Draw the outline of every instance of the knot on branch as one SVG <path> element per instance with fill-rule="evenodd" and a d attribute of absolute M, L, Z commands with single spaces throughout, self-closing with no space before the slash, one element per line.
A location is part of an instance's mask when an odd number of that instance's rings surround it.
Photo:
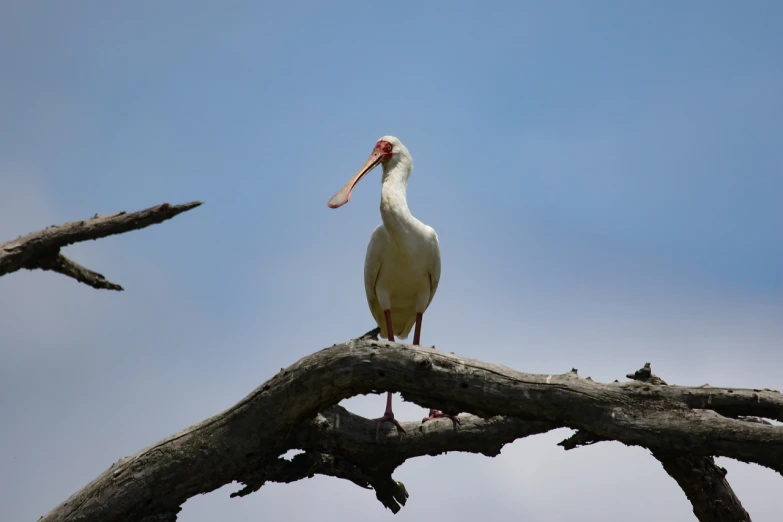
<path fill-rule="evenodd" d="M 650 362 L 646 362 L 643 367 L 637 370 L 631 374 L 627 374 L 626 377 L 637 381 L 644 382 L 656 385 L 668 385 L 665 381 L 652 373 Z"/>
<path fill-rule="evenodd" d="M 577 430 L 574 434 L 557 444 L 567 450 L 575 449 L 579 447 L 591 445 L 608 439 L 604 438 L 583 430 Z"/>
<path fill-rule="evenodd" d="M 377 499 L 387 508 L 396 514 L 406 503 L 409 495 L 403 483 L 393 479 L 390 474 L 383 474 L 373 480 L 372 485 L 375 490 Z"/>
<path fill-rule="evenodd" d="M 416 363 L 418 368 L 422 370 L 427 370 L 432 369 L 433 365 L 432 359 L 429 356 L 423 355 L 416 358 Z"/>
<path fill-rule="evenodd" d="M 53 248 L 47 249 L 37 253 L 25 261 L 23 268 L 30 270 L 40 269 L 43 270 L 53 270 L 57 263 L 58 257 L 60 254 L 60 247 L 55 247 Z"/>
<path fill-rule="evenodd" d="M 373 329 L 360 336 L 359 339 L 364 340 L 373 340 L 378 341 L 381 330 L 377 327 Z"/>

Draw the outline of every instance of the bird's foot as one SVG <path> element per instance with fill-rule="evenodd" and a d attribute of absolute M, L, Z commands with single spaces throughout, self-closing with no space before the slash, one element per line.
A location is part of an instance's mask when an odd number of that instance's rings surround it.
<path fill-rule="evenodd" d="M 451 419 L 454 424 L 460 424 L 460 420 L 456 416 L 444 414 L 444 413 L 438 410 L 434 409 L 430 409 L 428 416 L 422 420 L 422 425 L 429 420 L 433 420 L 439 418 L 443 418 L 445 417 Z"/>
<path fill-rule="evenodd" d="M 379 436 L 380 428 L 382 424 L 387 422 L 393 424 L 397 429 L 399 436 L 402 436 L 402 433 L 406 433 L 404 429 L 401 425 L 395 418 L 393 412 L 388 408 L 381 418 L 376 419 L 376 442 L 380 441 L 379 440 Z"/>

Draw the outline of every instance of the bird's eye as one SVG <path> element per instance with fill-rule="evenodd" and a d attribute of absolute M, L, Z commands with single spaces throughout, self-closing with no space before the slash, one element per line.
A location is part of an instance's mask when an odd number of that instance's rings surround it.
<path fill-rule="evenodd" d="M 392 145 L 387 143 L 384 148 L 385 152 L 390 153 L 392 150 Z"/>

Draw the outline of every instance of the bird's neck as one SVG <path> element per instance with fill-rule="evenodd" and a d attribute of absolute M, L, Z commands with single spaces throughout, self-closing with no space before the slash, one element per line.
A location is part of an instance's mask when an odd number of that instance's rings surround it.
<path fill-rule="evenodd" d="M 394 165 L 385 168 L 382 180 L 382 185 L 380 211 L 384 226 L 391 235 L 399 238 L 405 236 L 410 230 L 414 228 L 417 220 L 412 215 L 408 207 L 406 194 L 408 178 L 412 167 L 408 162 L 399 161 Z"/>

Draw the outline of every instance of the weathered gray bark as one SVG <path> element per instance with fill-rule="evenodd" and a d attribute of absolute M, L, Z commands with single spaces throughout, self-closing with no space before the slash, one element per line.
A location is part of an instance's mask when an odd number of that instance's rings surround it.
<path fill-rule="evenodd" d="M 726 480 L 726 470 L 717 466 L 712 457 L 693 455 L 684 452 L 661 449 L 652 449 L 652 455 L 659 461 L 670 476 L 675 479 L 692 504 L 695 516 L 702 521 L 725 522 L 750 522 L 750 517 Z M 566 450 L 606 440 L 579 429 L 571 438 L 560 443 Z M 666 386 L 666 381 L 652 374 L 650 364 L 646 363 L 640 370 L 626 377 L 642 382 L 646 382 L 658 386 Z M 712 402 L 711 395 L 701 396 L 700 404 L 706 405 Z M 730 401 L 719 401 L 726 408 L 732 408 Z M 759 422 L 755 416 L 751 422 Z M 735 390 L 726 390 L 732 394 Z M 776 414 L 772 411 L 772 417 Z"/>
<path fill-rule="evenodd" d="M 395 512 L 408 496 L 403 486 L 391 478 L 392 470 L 413 456 L 459 450 L 495 455 L 505 442 L 558 427 L 572 427 L 597 438 L 644 446 L 660 454 L 710 458 L 714 454 L 757 463 L 783 473 L 783 428 L 725 417 L 702 407 L 711 401 L 704 388 L 674 387 L 638 382 L 603 384 L 580 378 L 574 371 L 559 375 L 533 375 L 427 348 L 359 338 L 312 354 L 277 374 L 232 408 L 119 462 L 66 502 L 45 516 L 43 521 L 88 520 L 140 520 L 150 515 L 174 521 L 180 505 L 192 495 L 212 491 L 234 480 L 247 484 L 241 495 L 257 490 L 266 480 L 288 482 L 317 473 L 343 477 L 364 487 L 373 486 L 380 501 Z M 426 408 L 436 407 L 448 412 L 468 412 L 481 418 L 466 415 L 459 426 L 446 419 L 421 424 L 404 423 L 407 434 L 399 437 L 394 429 L 384 429 L 379 443 L 374 439 L 374 423 L 333 406 L 345 397 L 388 390 L 401 392 L 406 399 Z M 721 398 L 718 409 L 750 415 L 765 415 L 783 420 L 783 398 L 778 392 L 711 388 L 709 393 Z M 693 487 L 685 492 L 707 487 L 710 478 L 692 472 L 688 478 Z M 295 447 L 307 451 L 289 463 L 278 456 Z M 715 520 L 700 515 L 703 497 L 690 496 L 700 520 Z M 719 502 L 738 502 L 727 485 Z M 693 397 L 705 397 L 705 401 L 694 401 Z"/>
<path fill-rule="evenodd" d="M 462 450 L 494 457 L 510 441 L 562 427 L 575 428 L 575 434 L 559 444 L 568 449 L 608 440 L 647 447 L 682 488 L 700 521 L 751 521 L 725 478 L 725 471 L 714 464 L 713 455 L 761 464 L 783 474 L 783 429 L 763 419 L 783 420 L 783 395 L 773 390 L 670 386 L 651 373 L 649 364 L 629 376 L 630 382 L 604 384 L 580 378 L 575 370 L 559 375 L 533 375 L 435 350 L 372 339 L 377 329 L 357 339 L 316 352 L 274 376 L 233 407 L 112 465 L 109 469 L 42 518 L 42 522 L 67 521 L 174 521 L 182 503 L 192 496 L 211 491 L 235 480 L 246 486 L 232 496 L 248 495 L 270 481 L 290 482 L 320 474 L 346 479 L 363 488 L 372 489 L 381 503 L 396 513 L 409 497 L 405 486 L 391 478 L 394 470 L 409 458 Z M 201 204 L 196 202 L 177 206 L 164 205 L 128 214 L 122 213 L 54 227 L 0 245 L 0 276 L 23 268 L 55 270 L 97 288 L 122 289 L 62 256 L 58 249 L 72 243 L 116 234 L 158 223 Z M 374 421 L 356 416 L 335 404 L 346 397 L 389 390 L 403 393 L 404 398 L 423 407 L 436 407 L 448 413 L 466 412 L 455 425 L 448 418 L 422 423 L 404 423 L 405 436 L 386 426 L 376 441 Z M 280 456 L 292 448 L 305 451 L 289 461 Z"/>
<path fill-rule="evenodd" d="M 701 457 L 680 452 L 671 452 L 660 450 L 655 450 L 651 453 L 659 460 L 668 474 L 675 479 L 692 504 L 694 513 L 699 521 L 726 522 L 750 522 L 750 517 L 741 504 L 726 479 L 726 470 L 716 465 L 712 457 Z"/>

